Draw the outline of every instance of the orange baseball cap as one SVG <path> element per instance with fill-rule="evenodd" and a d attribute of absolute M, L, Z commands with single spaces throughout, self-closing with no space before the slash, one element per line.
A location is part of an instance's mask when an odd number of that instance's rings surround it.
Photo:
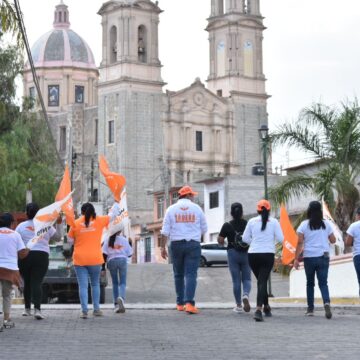
<path fill-rule="evenodd" d="M 269 201 L 264 199 L 260 200 L 257 204 L 257 211 L 261 211 L 263 207 L 264 208 L 267 209 L 269 212 L 271 208 L 271 205 Z"/>
<path fill-rule="evenodd" d="M 178 193 L 180 196 L 191 195 L 195 196 L 199 194 L 198 193 L 193 191 L 191 187 L 186 185 L 187 186 L 183 186 L 178 192 Z"/>

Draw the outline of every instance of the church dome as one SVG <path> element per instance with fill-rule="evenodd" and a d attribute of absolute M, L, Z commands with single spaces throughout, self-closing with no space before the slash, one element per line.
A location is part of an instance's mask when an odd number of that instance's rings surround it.
<path fill-rule="evenodd" d="M 31 50 L 32 55 L 35 67 L 73 67 L 89 69 L 97 69 L 95 63 L 93 53 L 88 45 L 77 33 L 70 29 L 69 14 L 67 6 L 62 2 L 56 6 L 54 17 L 53 29 L 42 36 L 36 41 Z"/>

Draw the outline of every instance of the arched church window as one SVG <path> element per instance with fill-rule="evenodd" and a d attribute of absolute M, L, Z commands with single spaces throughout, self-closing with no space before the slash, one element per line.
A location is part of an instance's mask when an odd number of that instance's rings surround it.
<path fill-rule="evenodd" d="M 67 22 L 67 15 L 65 11 L 64 14 L 64 22 Z"/>
<path fill-rule="evenodd" d="M 138 28 L 138 60 L 143 63 L 146 63 L 147 61 L 147 33 L 146 28 L 144 25 L 140 25 Z"/>
<path fill-rule="evenodd" d="M 117 60 L 117 30 L 116 26 L 112 26 L 110 30 L 110 63 L 115 63 Z"/>
<path fill-rule="evenodd" d="M 59 12 L 59 22 L 62 22 L 62 12 Z"/>

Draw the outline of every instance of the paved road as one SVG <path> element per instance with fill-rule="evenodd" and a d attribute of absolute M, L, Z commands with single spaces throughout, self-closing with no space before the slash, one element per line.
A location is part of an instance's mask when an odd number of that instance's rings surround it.
<path fill-rule="evenodd" d="M 171 265 L 157 264 L 140 264 L 138 265 L 130 265 L 128 268 L 127 293 L 127 302 L 132 303 L 171 303 L 175 301 L 173 276 Z M 198 285 L 195 299 L 199 302 L 233 302 L 232 285 L 229 271 L 227 266 L 213 266 L 209 268 L 200 268 L 198 274 Z M 273 294 L 277 297 L 288 297 L 289 279 L 273 272 L 272 277 L 272 282 Z M 106 291 L 106 302 L 111 304 L 112 298 L 111 282 Z M 256 295 L 256 281 L 253 277 L 253 290 L 250 297 L 251 301 L 255 301 Z"/>
<path fill-rule="evenodd" d="M 14 310 L 13 317 L 16 322 L 16 327 L 0 333 L 0 359 L 22 360 L 26 358 L 60 360 L 90 360 L 127 359 L 132 360 L 213 359 L 217 360 L 298 359 L 359 359 L 360 346 L 357 340 L 360 329 L 360 309 L 335 310 L 333 320 L 326 320 L 322 311 L 318 311 L 314 318 L 305 317 L 301 309 L 274 309 L 274 316 L 263 323 L 254 323 L 251 314 L 236 314 L 229 310 L 204 310 L 198 315 L 189 315 L 168 310 L 128 310 L 124 315 L 116 315 L 106 309 L 104 318 L 91 318 L 84 320 L 78 318 L 79 310 L 47 310 L 48 319 L 37 321 L 31 318 L 22 318 L 19 310 Z"/>

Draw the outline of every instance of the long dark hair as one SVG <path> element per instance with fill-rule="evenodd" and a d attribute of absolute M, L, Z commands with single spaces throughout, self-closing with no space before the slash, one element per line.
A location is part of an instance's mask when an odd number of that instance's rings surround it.
<path fill-rule="evenodd" d="M 90 220 L 91 218 L 96 219 L 96 214 L 94 206 L 90 203 L 84 203 L 81 208 L 81 212 L 83 216 L 84 214 L 85 220 L 85 226 L 88 227 L 90 222 Z"/>
<path fill-rule="evenodd" d="M 26 206 L 26 214 L 29 220 L 32 220 L 35 216 L 36 214 L 39 210 L 39 206 L 35 203 L 28 203 Z"/>
<path fill-rule="evenodd" d="M 231 205 L 231 211 L 230 213 L 234 220 L 240 220 L 242 218 L 243 214 L 243 208 L 241 203 L 236 202 Z"/>
<path fill-rule="evenodd" d="M 268 210 L 264 207 L 263 206 L 261 211 L 258 211 L 258 214 L 261 215 L 262 220 L 262 224 L 261 231 L 263 231 L 267 228 L 266 227 L 269 217 L 270 211 Z"/>
<path fill-rule="evenodd" d="M 110 236 L 109 239 L 108 245 L 110 248 L 114 248 L 114 246 L 116 239 L 117 235 L 118 235 L 122 232 L 120 231 Z"/>
<path fill-rule="evenodd" d="M 316 201 L 311 201 L 309 204 L 307 211 L 307 219 L 309 219 L 309 222 L 310 230 L 319 230 L 320 228 L 324 229 L 326 228 L 325 224 L 323 220 L 323 214 L 320 202 Z"/>

